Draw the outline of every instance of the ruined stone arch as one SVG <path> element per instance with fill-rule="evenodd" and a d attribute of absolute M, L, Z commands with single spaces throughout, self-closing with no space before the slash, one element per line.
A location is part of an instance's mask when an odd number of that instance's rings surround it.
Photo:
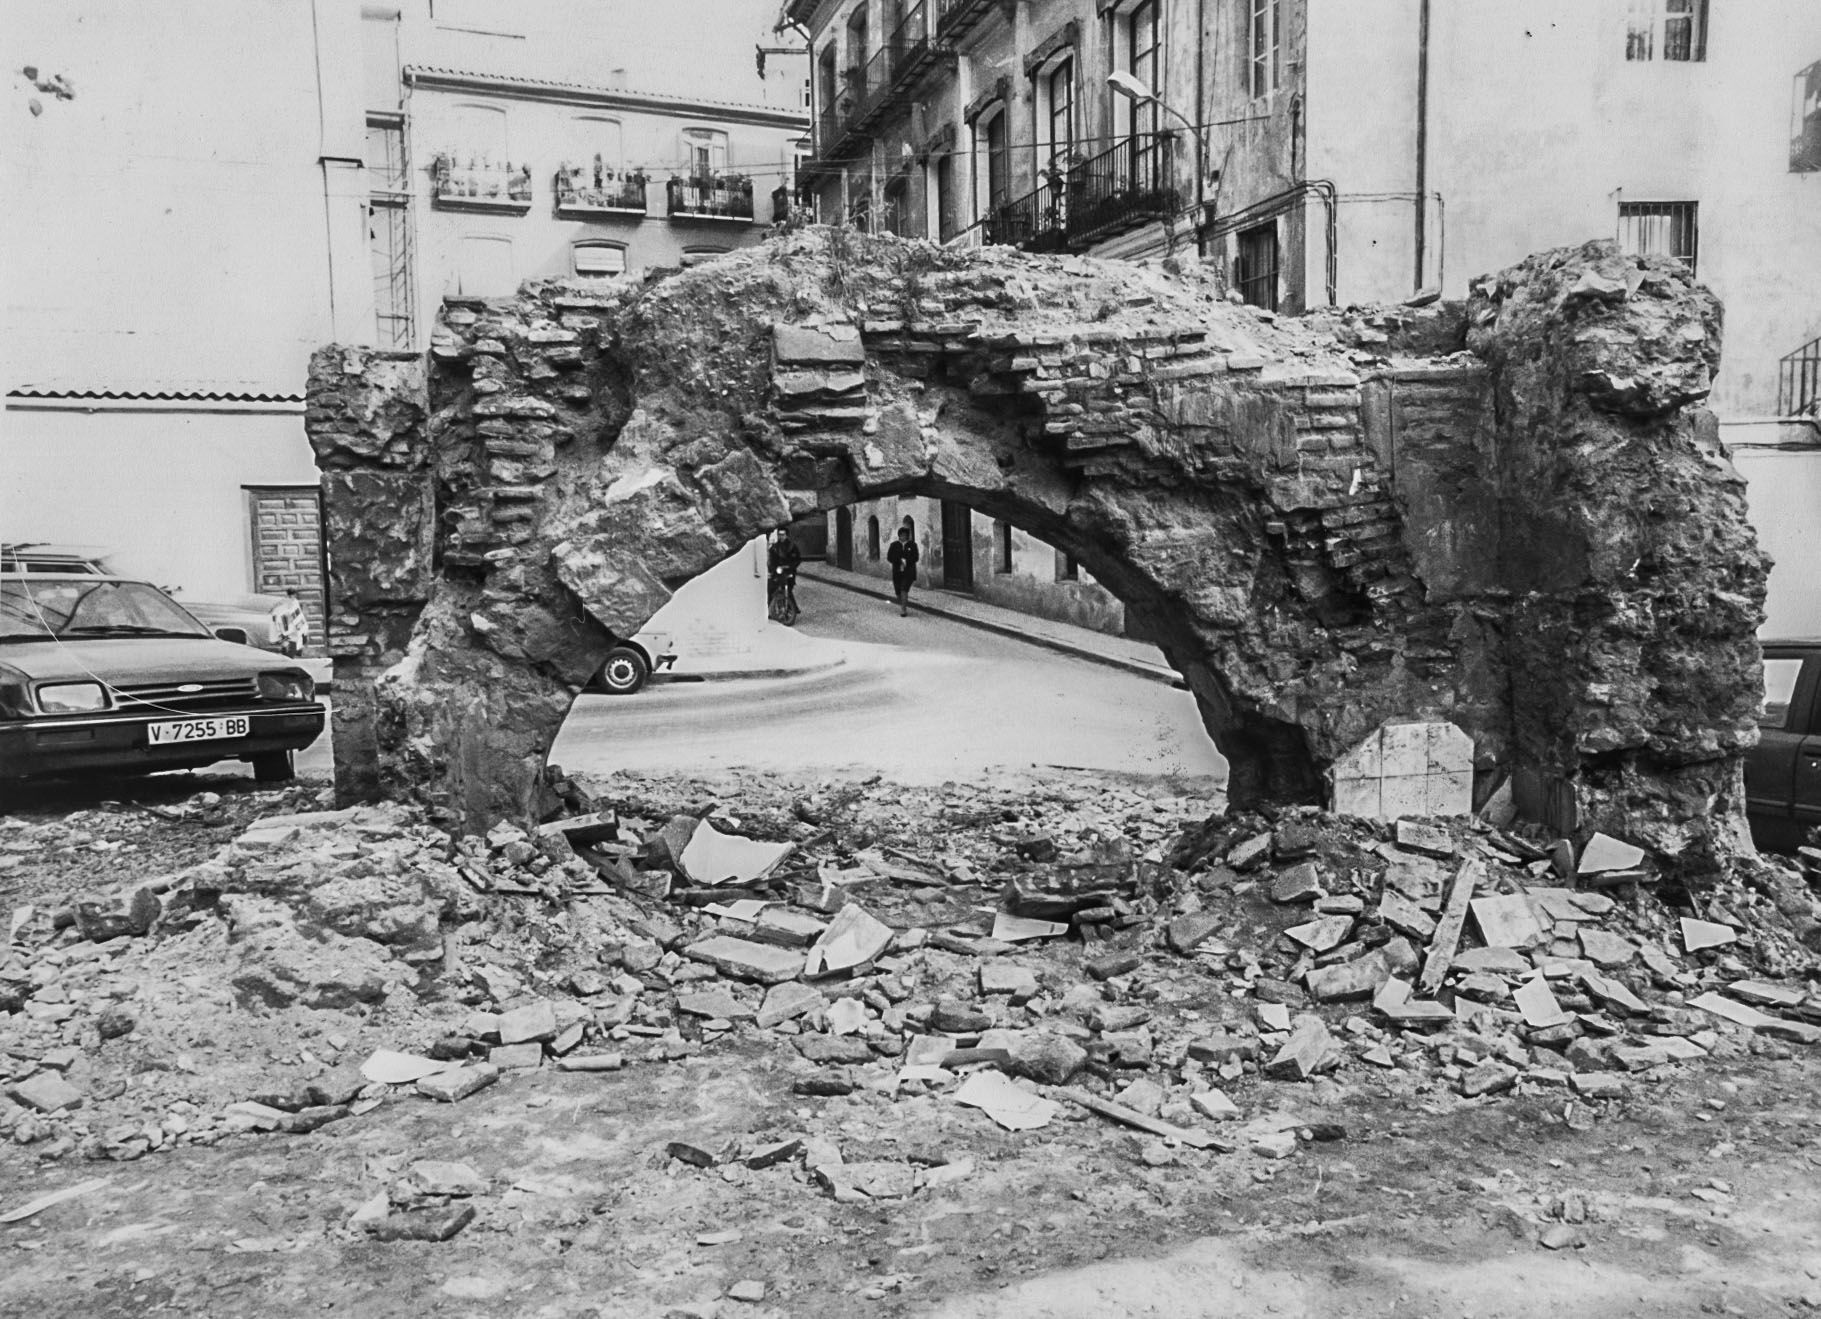
<path fill-rule="evenodd" d="M 680 585 L 751 539 L 810 511 L 906 491 L 960 500 L 1070 553 L 1122 599 L 1185 678 L 1231 771 L 1235 802 L 1321 801 L 1326 767 L 1386 719 L 1447 718 L 1472 735 L 1482 790 L 1509 776 L 1565 826 L 1616 828 L 1672 854 L 1712 859 L 1738 842 L 1740 755 L 1752 736 L 1763 563 L 1699 403 L 1717 360 L 1718 306 L 1672 263 L 1623 257 L 1608 243 L 1544 254 L 1480 284 L 1470 306 L 1283 319 L 1230 303 L 1194 263 L 1120 264 L 809 230 L 661 280 L 527 286 L 514 300 L 448 302 L 427 358 L 328 348 L 312 361 L 308 425 L 323 473 L 335 607 L 337 776 L 344 796 L 400 791 L 430 798 L 470 824 L 541 813 L 543 757 L 578 689 L 617 635 L 631 635 Z"/>

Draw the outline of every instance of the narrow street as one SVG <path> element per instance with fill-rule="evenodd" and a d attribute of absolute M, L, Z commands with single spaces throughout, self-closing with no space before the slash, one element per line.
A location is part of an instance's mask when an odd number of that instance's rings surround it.
<path fill-rule="evenodd" d="M 1225 767 L 1202 726 L 1191 694 L 1166 684 L 920 612 L 902 618 L 890 603 L 806 579 L 798 592 L 804 611 L 797 630 L 847 647 L 848 661 L 834 669 L 784 678 L 652 684 L 633 697 L 585 696 L 579 701 L 551 755 L 555 764 L 598 776 L 616 771 L 746 768 L 777 771 L 873 774 L 916 784 L 968 778 L 990 772 L 1062 766 L 1143 774 L 1225 778 Z"/>

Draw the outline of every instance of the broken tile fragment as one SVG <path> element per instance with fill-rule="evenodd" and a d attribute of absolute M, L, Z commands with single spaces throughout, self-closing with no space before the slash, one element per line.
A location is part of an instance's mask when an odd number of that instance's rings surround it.
<path fill-rule="evenodd" d="M 1570 1016 L 1559 1004 L 1543 976 L 1537 976 L 1523 983 L 1513 994 L 1513 999 L 1527 1025 L 1536 1028 L 1545 1028 L 1563 1024 L 1570 1020 Z"/>
<path fill-rule="evenodd" d="M 871 963 L 886 950 L 893 938 L 893 930 L 857 904 L 852 902 L 845 904 L 811 946 L 802 968 L 803 974 L 811 977 L 840 973 Z"/>
<path fill-rule="evenodd" d="M 1286 929 L 1285 935 L 1315 953 L 1325 952 L 1337 947 L 1345 941 L 1353 928 L 1351 917 L 1338 915 L 1325 917 Z"/>
<path fill-rule="evenodd" d="M 1581 875 L 1591 875 L 1617 871 L 1626 871 L 1638 868 L 1646 857 L 1643 849 L 1596 831 L 1591 837 L 1582 852 L 1576 872 Z"/>
<path fill-rule="evenodd" d="M 1724 946 L 1736 941 L 1736 932 L 1730 927 L 1722 924 L 1686 917 L 1679 920 L 1685 950 L 1690 953 L 1709 948 Z"/>
<path fill-rule="evenodd" d="M 1470 910 L 1485 945 L 1522 949 L 1542 941 L 1544 933 L 1528 898 L 1523 893 L 1475 898 L 1470 903 Z"/>

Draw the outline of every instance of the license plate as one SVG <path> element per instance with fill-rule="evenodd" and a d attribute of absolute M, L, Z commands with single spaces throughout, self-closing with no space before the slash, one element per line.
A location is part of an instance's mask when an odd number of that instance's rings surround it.
<path fill-rule="evenodd" d="M 250 732 L 250 716 L 227 716 L 221 717 L 151 723 L 147 727 L 148 745 L 155 746 L 178 743 L 244 737 Z"/>

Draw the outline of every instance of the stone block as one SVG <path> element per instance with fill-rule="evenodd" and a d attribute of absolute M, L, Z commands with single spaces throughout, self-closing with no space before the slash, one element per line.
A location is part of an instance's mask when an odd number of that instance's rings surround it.
<path fill-rule="evenodd" d="M 497 1081 L 501 1073 L 499 1067 L 489 1061 L 469 1065 L 421 1078 L 414 1083 L 418 1093 L 442 1102 L 456 1102 L 469 1097 Z"/>
<path fill-rule="evenodd" d="M 1323 892 L 1320 867 L 1313 861 L 1304 861 L 1290 867 L 1277 876 L 1271 886 L 1271 898 L 1278 903 L 1289 904 L 1311 901 Z"/>
<path fill-rule="evenodd" d="M 553 1005 L 548 1000 L 539 1000 L 499 1014 L 496 1029 L 502 1044 L 507 1046 L 531 1042 L 541 1042 L 555 1038 L 559 1029 Z"/>
<path fill-rule="evenodd" d="M 84 1092 L 54 1072 L 42 1071 L 9 1087 L 8 1092 L 13 1100 L 27 1108 L 42 1112 L 48 1112 L 79 1107 L 85 1100 Z"/>
<path fill-rule="evenodd" d="M 807 327 L 780 324 L 773 327 L 773 360 L 780 366 L 803 364 L 811 366 L 848 363 L 860 364 L 865 362 L 865 352 L 858 330 L 852 326 Z"/>
<path fill-rule="evenodd" d="M 1351 1001 L 1370 998 L 1389 977 L 1390 971 L 1382 956 L 1374 953 L 1353 961 L 1315 968 L 1306 973 L 1304 981 L 1311 995 L 1321 1002 Z"/>
<path fill-rule="evenodd" d="M 805 966 L 802 951 L 717 934 L 682 949 L 686 956 L 713 966 L 723 974 L 757 983 L 771 985 L 795 979 Z"/>
<path fill-rule="evenodd" d="M 489 1051 L 488 1061 L 502 1071 L 536 1069 L 541 1065 L 543 1054 L 542 1043 L 528 1042 L 519 1044 L 495 1047 Z"/>
<path fill-rule="evenodd" d="M 1340 1048 L 1321 1019 L 1310 1013 L 1297 1018 L 1288 1039 L 1264 1069 L 1267 1075 L 1283 1079 L 1304 1080 L 1338 1061 L 1341 1055 Z"/>

